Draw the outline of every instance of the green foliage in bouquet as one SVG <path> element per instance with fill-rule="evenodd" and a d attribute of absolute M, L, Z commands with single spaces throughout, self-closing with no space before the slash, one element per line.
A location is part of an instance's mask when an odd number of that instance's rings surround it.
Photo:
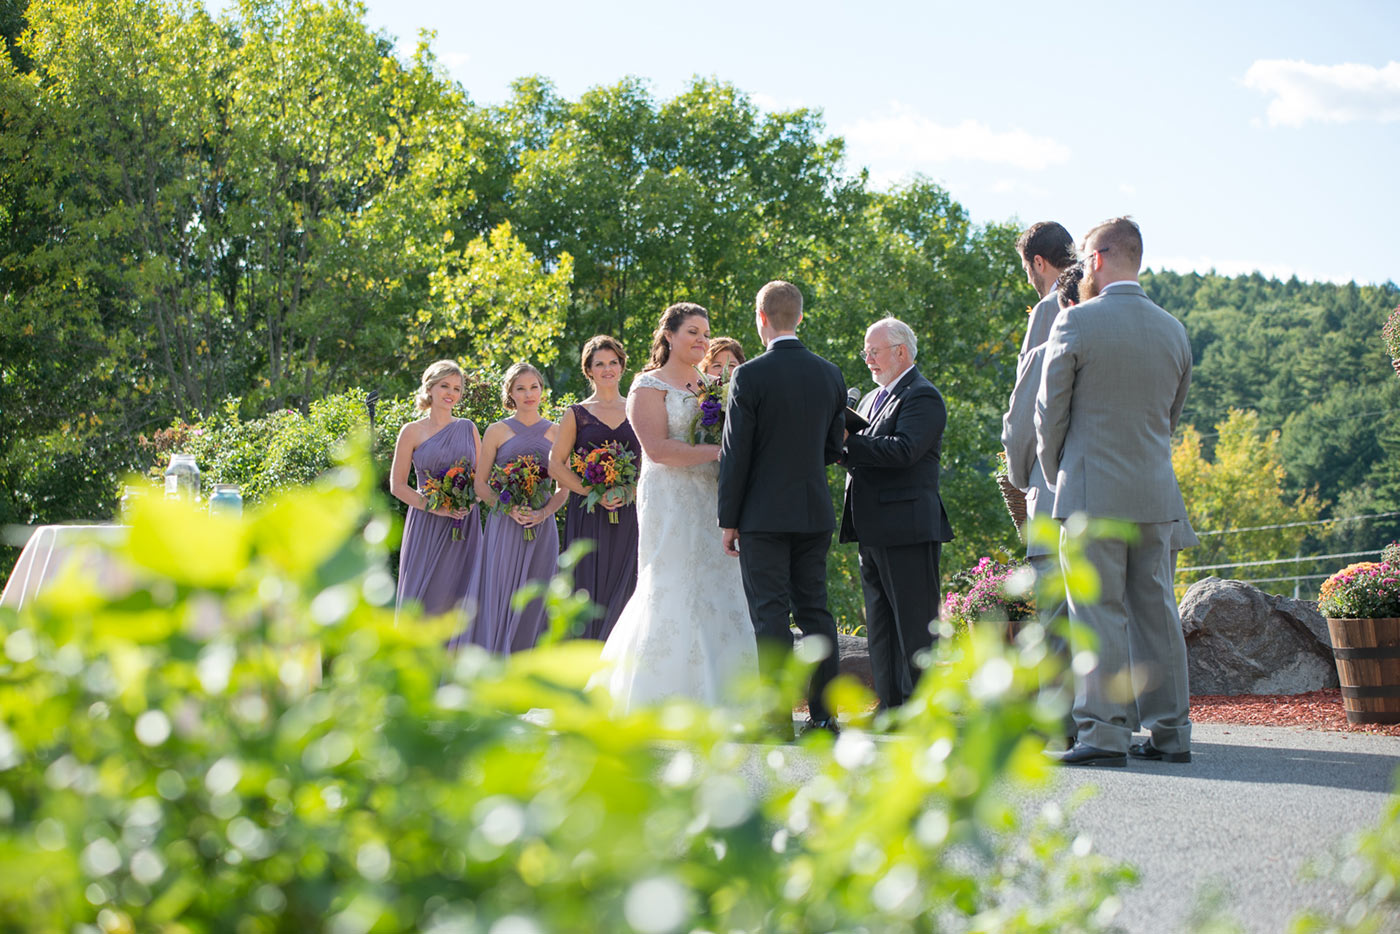
<path fill-rule="evenodd" d="M 106 595 L 75 575 L 22 615 L 0 614 L 0 930 L 217 932 L 578 931 L 1099 931 L 1111 926 L 1117 888 L 1133 874 L 1079 848 L 1058 807 L 1024 822 L 1017 789 L 1048 777 L 1033 728 L 1049 729 L 1055 713 L 1028 702 L 1048 663 L 1044 641 L 1032 625 L 1010 649 L 994 638 L 953 639 L 901 716 L 899 731 L 879 743 L 855 727 L 808 749 L 735 743 L 775 700 L 763 694 L 731 715 L 682 704 L 616 719 L 585 682 L 597 663 L 597 644 L 566 641 L 501 660 L 467 648 L 453 661 L 440 649 L 444 629 L 393 615 L 393 586 L 382 560 L 389 522 L 372 507 L 370 472 L 342 469 L 234 520 L 204 516 L 154 497 L 138 505 L 123 557 L 130 578 Z M 559 578 L 544 593 L 556 633 L 588 603 Z M 848 684 L 840 703 L 853 707 L 866 699 Z"/>

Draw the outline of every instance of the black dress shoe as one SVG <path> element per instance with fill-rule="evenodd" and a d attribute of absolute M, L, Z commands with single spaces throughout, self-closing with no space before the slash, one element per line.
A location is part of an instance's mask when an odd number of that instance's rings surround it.
<path fill-rule="evenodd" d="M 1126 754 L 1098 748 L 1077 741 L 1071 748 L 1055 757 L 1061 764 L 1073 766 L 1089 766 L 1121 768 L 1127 766 L 1127 758 Z"/>
<path fill-rule="evenodd" d="M 835 717 L 831 717 L 821 720 L 816 720 L 809 717 L 804 726 L 803 731 L 803 735 L 814 730 L 824 730 L 830 733 L 834 736 L 839 736 L 840 730 L 837 721 Z"/>
<path fill-rule="evenodd" d="M 1147 760 L 1158 760 L 1173 763 L 1186 763 L 1191 761 L 1191 755 L 1190 751 L 1176 752 L 1165 752 L 1157 748 L 1149 740 L 1128 745 L 1128 754 L 1135 758 Z"/>

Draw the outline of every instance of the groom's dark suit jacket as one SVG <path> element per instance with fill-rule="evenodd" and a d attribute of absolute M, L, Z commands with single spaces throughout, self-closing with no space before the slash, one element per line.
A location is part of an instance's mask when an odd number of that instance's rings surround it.
<path fill-rule="evenodd" d="M 939 492 L 941 441 L 947 418 L 945 403 L 938 390 L 913 367 L 897 380 L 879 412 L 871 413 L 877 394 L 872 392 L 862 402 L 859 413 L 872 420 L 872 425 L 847 439 L 844 463 L 848 471 L 840 542 L 858 541 L 864 547 L 887 547 L 953 540 L 953 535 Z"/>
<path fill-rule="evenodd" d="M 841 457 L 845 404 L 845 381 L 839 369 L 795 340 L 779 340 L 764 353 L 734 369 L 724 435 L 724 453 L 720 463 L 718 506 L 719 527 L 748 532 L 814 533 L 834 530 L 835 520 L 825 467 Z"/>

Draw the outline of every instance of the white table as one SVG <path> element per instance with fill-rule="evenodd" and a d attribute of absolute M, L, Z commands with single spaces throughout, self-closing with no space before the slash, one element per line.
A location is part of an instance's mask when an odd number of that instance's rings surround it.
<path fill-rule="evenodd" d="M 118 545 L 125 540 L 129 530 L 127 526 L 108 525 L 52 525 L 36 527 L 26 544 L 0 595 L 0 606 L 18 611 L 34 600 L 43 588 L 57 578 L 62 568 L 70 561 L 82 562 L 88 575 L 105 581 L 118 571 L 116 564 L 99 545 Z"/>

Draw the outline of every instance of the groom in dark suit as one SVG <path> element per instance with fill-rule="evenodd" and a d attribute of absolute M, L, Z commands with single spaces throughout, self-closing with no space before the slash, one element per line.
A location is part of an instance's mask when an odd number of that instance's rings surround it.
<path fill-rule="evenodd" d="M 759 646 L 761 668 L 771 670 L 793 650 L 790 615 L 805 636 L 819 635 L 828 641 L 828 656 L 817 665 L 809 689 L 810 726 L 836 731 L 835 720 L 823 694 L 837 671 L 836 626 L 827 606 L 826 561 L 835 521 L 825 468 L 841 455 L 846 402 L 844 378 L 836 366 L 808 350 L 794 334 L 802 318 L 803 299 L 800 290 L 789 282 L 772 281 L 759 290 L 756 301 L 756 324 L 767 351 L 737 368 L 733 374 L 721 451 L 718 493 L 718 519 L 726 552 L 739 558 L 744 588 Z"/>
<path fill-rule="evenodd" d="M 868 649 L 876 692 L 882 710 L 901 706 L 912 693 L 921 672 L 915 657 L 933 643 L 932 625 L 940 610 L 939 566 L 941 543 L 954 538 L 939 493 L 941 441 L 948 415 L 941 394 L 916 368 L 917 338 L 907 323 L 888 317 L 867 328 L 863 357 L 880 389 L 862 401 L 860 412 L 871 424 L 846 440 L 842 462 L 848 472 L 840 542 L 856 541 L 867 616 Z"/>

